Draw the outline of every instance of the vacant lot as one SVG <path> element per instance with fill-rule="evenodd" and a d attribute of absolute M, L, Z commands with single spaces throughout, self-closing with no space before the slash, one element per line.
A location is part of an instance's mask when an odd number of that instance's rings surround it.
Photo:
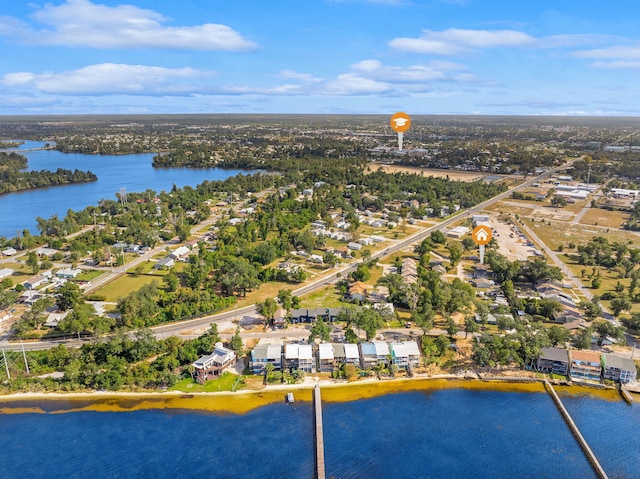
<path fill-rule="evenodd" d="M 416 167 L 393 165 L 386 165 L 372 164 L 368 166 L 372 171 L 376 171 L 380 169 L 387 173 L 397 173 L 395 172 L 422 174 L 428 176 L 442 178 L 447 178 L 458 181 L 474 181 L 489 176 L 485 173 L 477 172 L 469 172 L 445 170 Z"/>
<path fill-rule="evenodd" d="M 622 228 L 630 216 L 628 213 L 619 211 L 612 211 L 596 208 L 589 208 L 579 223 L 589 225 L 595 225 L 605 227 Z"/>

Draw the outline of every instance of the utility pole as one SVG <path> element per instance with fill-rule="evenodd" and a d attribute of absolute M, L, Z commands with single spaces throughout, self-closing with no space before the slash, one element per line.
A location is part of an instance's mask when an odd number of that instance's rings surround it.
<path fill-rule="evenodd" d="M 9 370 L 8 363 L 6 357 L 5 350 L 3 349 L 2 351 L 3 359 L 5 366 L 8 379 L 11 379 Z"/>
<path fill-rule="evenodd" d="M 25 365 L 25 369 L 28 376 L 30 373 L 30 372 L 27 360 L 26 353 L 24 347 L 23 341 L 21 339 L 21 343 L 24 361 Z"/>

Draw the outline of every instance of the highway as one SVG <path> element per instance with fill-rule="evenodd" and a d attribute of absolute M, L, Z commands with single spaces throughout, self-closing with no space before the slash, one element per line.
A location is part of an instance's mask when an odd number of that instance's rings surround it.
<path fill-rule="evenodd" d="M 563 165 L 553 168 L 483 202 L 469 209 L 463 210 L 435 225 L 420 230 L 398 241 L 383 250 L 373 253 L 372 258 L 378 259 L 399 252 L 424 239 L 434 231 L 444 229 L 467 216 L 476 213 L 493 204 L 508 197 L 514 192 L 531 186 L 535 183 L 555 173 L 571 166 L 572 160 Z M 188 331 L 197 328 L 206 328 L 212 323 L 230 320 L 239 317 L 257 315 L 255 305 L 251 305 L 240 308 L 216 314 L 174 323 L 161 325 L 151 328 L 156 337 L 163 338 L 172 335 L 180 336 L 183 331 Z M 354 261 L 344 266 L 335 268 L 331 273 L 320 278 L 313 280 L 293 291 L 294 295 L 301 296 L 315 291 L 333 283 L 337 282 L 338 278 L 343 278 L 356 269 L 358 262 Z M 87 340 L 81 340 L 29 342 L 24 343 L 24 350 L 42 350 L 54 347 L 61 343 L 71 347 L 78 347 L 87 342 Z M 0 349 L 11 350 L 22 350 L 22 344 L 3 341 L 0 345 Z M 133 266 L 136 262 L 131 262 L 127 267 Z M 199 225 L 196 229 L 201 229 L 203 225 Z"/>

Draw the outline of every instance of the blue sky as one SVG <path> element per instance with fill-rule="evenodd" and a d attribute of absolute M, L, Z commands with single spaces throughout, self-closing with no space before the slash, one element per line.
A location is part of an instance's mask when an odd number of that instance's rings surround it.
<path fill-rule="evenodd" d="M 58 0 L 25 2 L 11 0 L 0 3 L 0 114 L 221 113 L 261 113 L 384 114 L 402 110 L 410 114 L 636 115 L 640 114 L 640 2 L 634 0 L 595 1 L 591 0 L 229 0 Z"/>

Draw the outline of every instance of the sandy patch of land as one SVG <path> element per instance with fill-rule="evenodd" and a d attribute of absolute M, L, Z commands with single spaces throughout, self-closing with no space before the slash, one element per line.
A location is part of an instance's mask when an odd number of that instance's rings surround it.
<path fill-rule="evenodd" d="M 455 181 L 464 181 L 469 182 L 478 180 L 488 176 L 486 173 L 476 172 L 470 172 L 434 169 L 418 167 L 392 165 L 370 164 L 369 167 L 374 172 L 381 169 L 387 173 L 411 173 L 440 178 L 448 178 Z"/>
<path fill-rule="evenodd" d="M 536 247 L 528 245 L 529 241 L 527 237 L 519 233 L 519 231 L 510 224 L 499 221 L 493 216 L 491 224 L 494 231 L 494 237 L 498 243 L 498 252 L 504 256 L 510 261 L 523 260 L 535 255 Z"/>

